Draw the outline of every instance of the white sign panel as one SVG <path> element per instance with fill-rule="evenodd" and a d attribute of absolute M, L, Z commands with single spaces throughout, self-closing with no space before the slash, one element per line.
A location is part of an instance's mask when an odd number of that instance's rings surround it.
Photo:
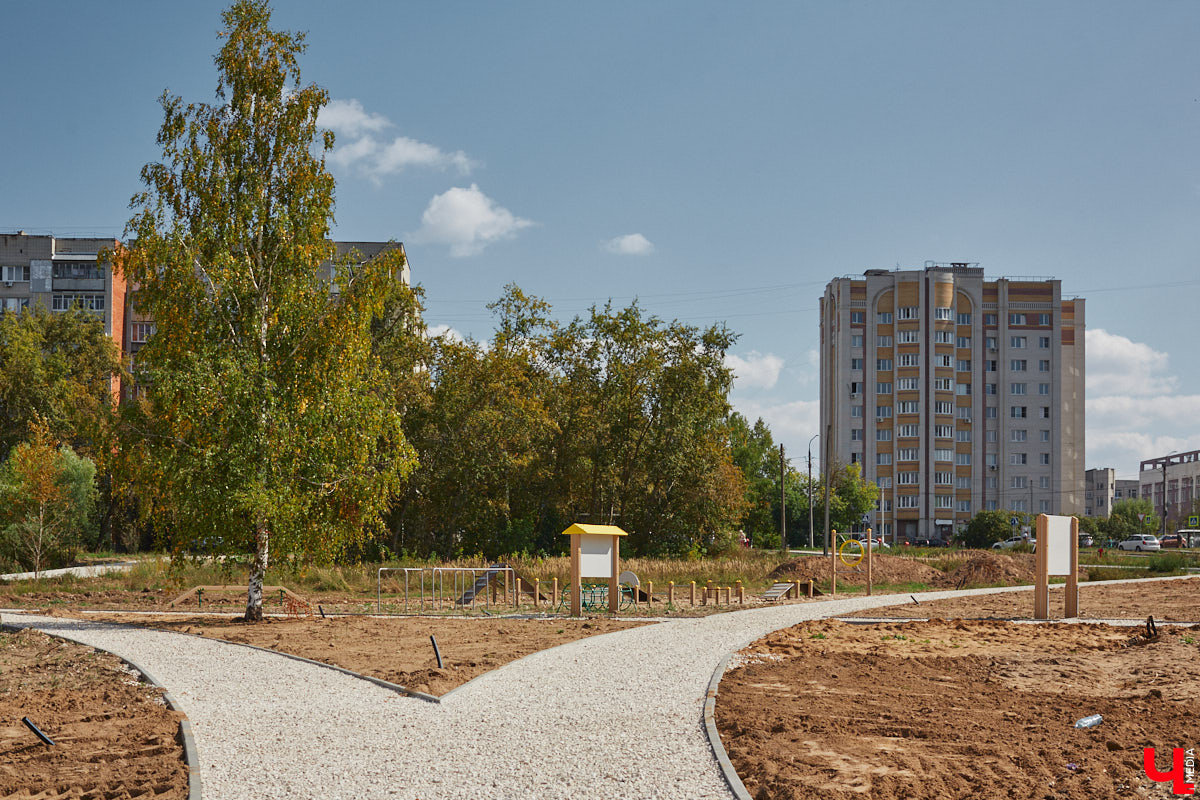
<path fill-rule="evenodd" d="M 1045 542 L 1039 541 L 1036 546 L 1045 548 L 1048 567 L 1047 574 L 1051 576 L 1066 576 L 1071 574 L 1072 531 L 1072 517 L 1066 516 L 1051 516 L 1047 515 Z"/>
<path fill-rule="evenodd" d="M 597 578 L 612 578 L 612 557 L 613 537 L 609 535 L 580 534 L 580 577 Z"/>

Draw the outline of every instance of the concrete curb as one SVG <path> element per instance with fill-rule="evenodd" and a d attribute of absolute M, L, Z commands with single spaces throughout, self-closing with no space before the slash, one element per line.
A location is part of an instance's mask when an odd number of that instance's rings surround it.
<path fill-rule="evenodd" d="M 171 709 L 184 716 L 180 721 L 180 736 L 184 750 L 184 756 L 188 769 L 188 800 L 202 800 L 199 758 L 190 722 L 183 708 L 166 687 L 147 670 L 134 660 L 120 656 L 71 636 L 59 633 L 49 634 L 49 636 L 73 642 L 92 649 L 109 653 L 120 660 L 141 675 L 142 679 L 163 691 L 164 700 Z M 17 631 L 36 626 L 0 624 L 0 630 Z"/>
<path fill-rule="evenodd" d="M 715 705 L 719 684 L 733 654 L 732 652 L 726 654 L 719 662 L 711 678 L 707 692 L 703 711 L 704 725 L 709 742 L 724 778 L 737 800 L 753 800 L 734 768 L 723 745 L 715 720 Z"/>

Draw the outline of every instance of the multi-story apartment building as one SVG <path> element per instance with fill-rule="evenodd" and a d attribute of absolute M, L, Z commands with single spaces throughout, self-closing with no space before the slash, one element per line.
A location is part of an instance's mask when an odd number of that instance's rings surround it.
<path fill-rule="evenodd" d="M 1084 301 L 1062 298 L 1060 280 L 1031 278 L 986 279 L 977 264 L 927 264 L 923 270 L 869 270 L 862 276 L 833 279 L 821 300 L 821 427 L 829 466 L 861 463 L 864 477 L 880 486 L 880 500 L 873 527 L 889 539 L 948 538 L 981 509 L 1071 514 L 1084 510 Z"/>
<path fill-rule="evenodd" d="M 1164 533 L 1185 527 L 1195 527 L 1188 524 L 1187 516 L 1200 514 L 1200 449 L 1182 453 L 1172 453 L 1159 457 L 1145 460 L 1140 463 L 1140 486 L 1141 496 L 1152 501 L 1155 513 L 1161 521 L 1160 532 Z"/>
<path fill-rule="evenodd" d="M 48 235 L 32 235 L 22 232 L 0 235 L 0 310 L 16 311 L 39 304 L 52 311 L 65 311 L 77 303 L 103 317 L 106 332 L 124 351 L 126 340 L 126 287 L 124 277 L 109 264 L 98 259 L 99 252 L 115 248 L 116 240 L 101 238 L 65 238 Z"/>
<path fill-rule="evenodd" d="M 1114 503 L 1121 500 L 1136 499 L 1139 495 L 1137 480 L 1117 479 L 1113 468 L 1098 468 L 1085 471 L 1085 505 L 1084 512 L 1085 516 L 1106 517 L 1111 516 Z"/>
<path fill-rule="evenodd" d="M 1116 479 L 1113 499 L 1113 503 L 1125 500 L 1137 499 L 1140 495 L 1139 484 L 1139 480 L 1135 479 Z"/>

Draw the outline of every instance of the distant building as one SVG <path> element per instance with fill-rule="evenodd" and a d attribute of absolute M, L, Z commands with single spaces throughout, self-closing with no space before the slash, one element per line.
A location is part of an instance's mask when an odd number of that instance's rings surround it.
<path fill-rule="evenodd" d="M 1085 474 L 1085 502 L 1084 515 L 1091 517 L 1110 517 L 1115 493 L 1115 470 L 1111 468 L 1088 469 Z"/>
<path fill-rule="evenodd" d="M 1113 499 L 1114 503 L 1124 500 L 1133 500 L 1140 498 L 1140 485 L 1138 479 L 1116 479 Z"/>
<path fill-rule="evenodd" d="M 981 509 L 1072 514 L 1084 511 L 1084 300 L 1062 298 L 1059 280 L 1026 278 L 986 280 L 982 269 L 967 263 L 929 264 L 922 270 L 868 270 L 864 275 L 832 279 L 821 300 L 821 427 L 831 464 L 860 463 L 865 478 L 881 487 L 874 527 L 885 536 L 901 539 L 949 537 Z"/>
<path fill-rule="evenodd" d="M 1153 502 L 1155 514 L 1163 521 L 1159 532 L 1164 533 L 1184 527 L 1193 527 L 1187 524 L 1187 516 L 1200 513 L 1200 495 L 1196 492 L 1200 484 L 1200 449 L 1183 453 L 1174 453 L 1142 461 L 1140 465 L 1140 492 L 1142 497 Z"/>

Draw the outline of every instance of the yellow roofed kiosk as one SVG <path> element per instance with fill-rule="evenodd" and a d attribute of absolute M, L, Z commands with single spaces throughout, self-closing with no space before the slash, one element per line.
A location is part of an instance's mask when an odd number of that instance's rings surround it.
<path fill-rule="evenodd" d="M 618 526 L 609 525 L 575 523 L 562 532 L 570 537 L 571 591 L 571 615 L 577 617 L 582 616 L 582 578 L 607 579 L 609 590 L 609 613 L 616 613 L 619 602 L 619 589 L 617 580 L 620 573 L 619 564 L 619 539 L 628 534 Z"/>

